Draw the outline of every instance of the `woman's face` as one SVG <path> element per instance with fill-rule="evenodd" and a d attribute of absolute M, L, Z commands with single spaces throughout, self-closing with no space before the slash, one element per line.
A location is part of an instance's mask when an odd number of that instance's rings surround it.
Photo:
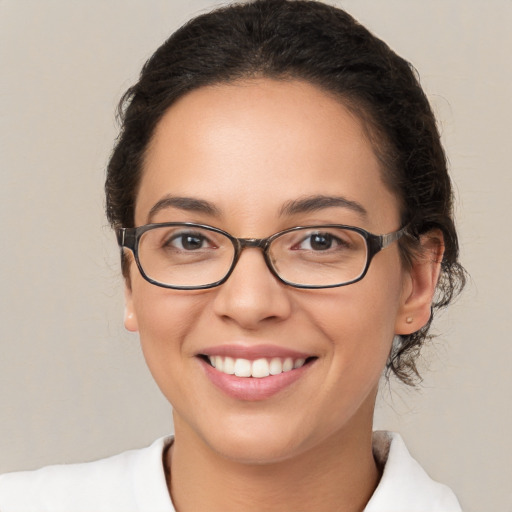
<path fill-rule="evenodd" d="M 132 261 L 127 289 L 126 328 L 139 331 L 144 354 L 154 378 L 174 409 L 176 435 L 191 436 L 213 451 L 231 459 L 258 462 L 282 460 L 343 437 L 370 431 L 376 390 L 394 335 L 403 327 L 407 301 L 413 287 L 410 272 L 403 269 L 396 242 L 376 255 L 364 280 L 345 287 L 312 290 L 292 288 L 279 282 L 267 268 L 260 248 L 245 249 L 232 275 L 223 285 L 207 290 L 185 291 L 160 288 L 144 281 Z M 336 100 L 314 86 L 300 82 L 259 80 L 197 89 L 185 96 L 170 108 L 160 122 L 149 147 L 137 199 L 135 217 L 137 226 L 153 222 L 194 222 L 218 227 L 237 237 L 262 238 L 296 225 L 343 224 L 361 227 L 379 235 L 401 228 L 397 200 L 383 183 L 379 163 L 358 119 Z M 265 378 L 230 376 L 212 367 L 203 355 L 247 359 L 307 360 L 303 367 Z M 175 198 L 188 198 L 196 201 L 180 201 Z M 331 197 L 330 203 L 317 199 Z"/>

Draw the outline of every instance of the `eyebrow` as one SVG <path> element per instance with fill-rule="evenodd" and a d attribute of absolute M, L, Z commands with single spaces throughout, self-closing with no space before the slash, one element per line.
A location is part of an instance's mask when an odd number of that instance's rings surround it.
<path fill-rule="evenodd" d="M 207 201 L 199 199 L 187 197 L 183 197 L 167 195 L 156 203 L 151 209 L 148 215 L 148 223 L 159 212 L 168 208 L 175 208 L 186 211 L 206 214 L 213 216 L 220 216 L 220 212 L 216 206 Z"/>
<path fill-rule="evenodd" d="M 308 213 L 334 207 L 342 207 L 353 211 L 362 217 L 367 219 L 368 214 L 365 208 L 359 203 L 340 196 L 333 196 L 317 195 L 289 201 L 282 206 L 279 213 L 280 216 L 289 216 L 300 213 Z M 156 203 L 151 209 L 148 215 L 148 223 L 159 212 L 168 208 L 175 208 L 191 212 L 200 213 L 216 217 L 220 217 L 221 213 L 219 209 L 213 204 L 205 200 L 194 198 L 167 195 Z"/>
<path fill-rule="evenodd" d="M 358 214 L 364 218 L 368 218 L 368 211 L 359 203 L 340 196 L 333 196 L 317 195 L 315 196 L 310 196 L 299 199 L 286 202 L 282 207 L 280 211 L 280 216 L 289 216 L 300 213 L 308 213 L 334 207 L 340 207 L 348 209 Z"/>

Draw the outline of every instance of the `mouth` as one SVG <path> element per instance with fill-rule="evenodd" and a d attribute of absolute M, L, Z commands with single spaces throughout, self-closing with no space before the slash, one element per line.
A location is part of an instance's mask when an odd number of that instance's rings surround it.
<path fill-rule="evenodd" d="M 303 381 L 310 372 L 309 368 L 318 360 L 318 356 L 274 345 L 257 345 L 227 344 L 203 349 L 196 355 L 206 376 L 215 387 L 231 398 L 244 401 L 259 401 L 268 399 L 280 393 L 298 381 Z"/>
<path fill-rule="evenodd" d="M 200 354 L 200 358 L 219 372 L 228 375 L 232 375 L 242 378 L 252 378 L 261 379 L 266 377 L 275 376 L 295 370 L 299 369 L 313 362 L 317 358 L 313 356 L 307 357 L 263 357 L 256 359 L 237 358 L 228 356 Z"/>

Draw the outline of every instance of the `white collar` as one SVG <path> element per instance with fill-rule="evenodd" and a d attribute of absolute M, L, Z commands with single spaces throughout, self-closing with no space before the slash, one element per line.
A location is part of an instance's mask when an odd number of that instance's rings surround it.
<path fill-rule="evenodd" d="M 373 446 L 374 456 L 377 462 L 384 470 L 378 486 L 363 512 L 461 512 L 460 506 L 453 492 L 446 486 L 431 479 L 428 475 L 408 451 L 400 435 L 384 431 L 376 431 L 373 436 Z"/>

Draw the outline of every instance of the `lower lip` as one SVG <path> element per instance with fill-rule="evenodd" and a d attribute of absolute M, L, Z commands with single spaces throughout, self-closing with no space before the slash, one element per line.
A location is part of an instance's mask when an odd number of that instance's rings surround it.
<path fill-rule="evenodd" d="M 267 399 L 277 394 L 292 385 L 306 373 L 313 362 L 308 363 L 301 367 L 276 375 L 261 378 L 247 377 L 238 377 L 234 375 L 229 375 L 219 371 L 203 360 L 199 359 L 207 376 L 215 386 L 227 395 L 238 400 L 251 401 L 259 401 Z"/>

